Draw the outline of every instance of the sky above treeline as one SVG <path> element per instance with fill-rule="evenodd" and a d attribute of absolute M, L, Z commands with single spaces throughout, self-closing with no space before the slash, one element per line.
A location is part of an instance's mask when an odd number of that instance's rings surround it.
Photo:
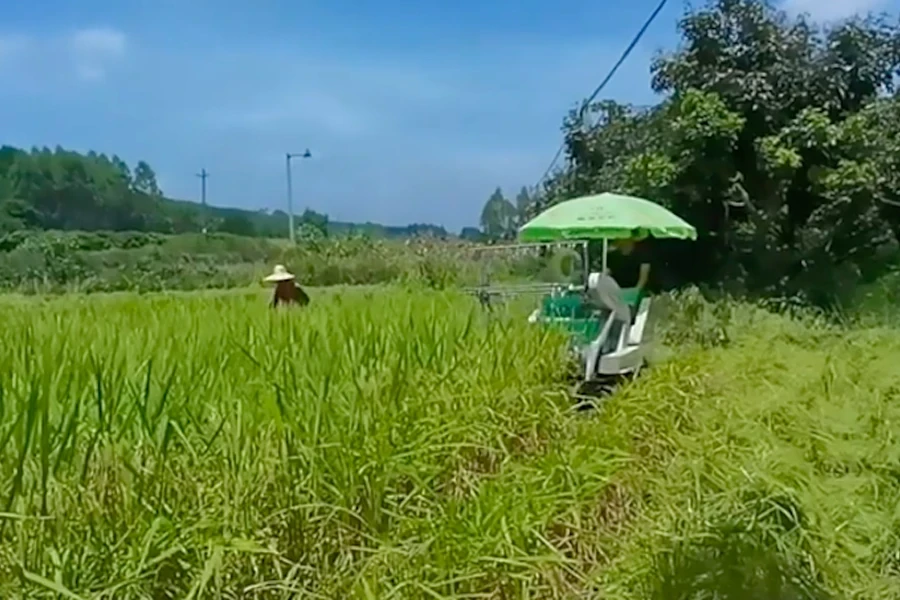
<path fill-rule="evenodd" d="M 561 143 L 561 118 L 600 82 L 659 1 L 607 2 L 573 0 L 564 4 L 518 0 L 513 11 L 507 3 L 470 0 L 402 2 L 395 0 L 270 0 L 258 4 L 228 0 L 133 0 L 121 3 L 51 0 L 8 4 L 0 24 L 0 142 L 26 148 L 44 146 L 117 154 L 131 163 L 144 159 L 152 165 L 167 196 L 199 200 L 201 167 L 208 170 L 208 202 L 250 209 L 286 208 L 284 153 L 311 150 L 312 158 L 294 162 L 295 210 L 309 207 L 339 220 L 401 225 L 413 222 L 437 223 L 454 230 L 477 223 L 481 207 L 496 185 L 512 197 L 522 185 L 534 185 Z M 649 65 L 654 53 L 677 45 L 676 23 L 687 5 L 671 0 L 601 96 L 643 105 L 656 101 L 649 85 Z M 784 8 L 828 21 L 871 10 L 895 11 L 900 0 L 788 0 Z"/>

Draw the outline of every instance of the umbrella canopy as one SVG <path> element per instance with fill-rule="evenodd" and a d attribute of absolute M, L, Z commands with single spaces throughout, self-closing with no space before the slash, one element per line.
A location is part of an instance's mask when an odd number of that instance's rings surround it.
<path fill-rule="evenodd" d="M 521 227 L 519 231 L 519 239 L 524 242 L 541 242 L 546 243 L 571 240 L 608 239 L 627 239 L 635 236 L 635 230 L 639 230 L 640 237 L 647 235 L 657 238 L 696 239 L 697 235 L 695 228 L 662 206 L 646 199 L 609 193 L 603 193 L 597 195 L 581 197 L 562 202 L 551 207 Z"/>

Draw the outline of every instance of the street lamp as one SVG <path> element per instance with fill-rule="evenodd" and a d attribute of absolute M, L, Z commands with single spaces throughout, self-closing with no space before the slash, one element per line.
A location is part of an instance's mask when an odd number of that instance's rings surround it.
<path fill-rule="evenodd" d="M 289 152 L 285 154 L 286 162 L 286 178 L 287 196 L 289 227 L 289 237 L 291 242 L 295 243 L 294 213 L 293 209 L 292 186 L 291 159 L 296 158 L 309 158 L 312 156 L 308 148 L 302 153 L 291 153 Z"/>

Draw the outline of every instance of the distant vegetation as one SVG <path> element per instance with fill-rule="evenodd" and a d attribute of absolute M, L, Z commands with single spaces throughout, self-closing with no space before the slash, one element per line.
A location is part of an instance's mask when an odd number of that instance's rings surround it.
<path fill-rule="evenodd" d="M 346 284 L 414 283 L 437 289 L 460 284 L 476 285 L 481 279 L 483 265 L 490 263 L 493 278 L 536 276 L 557 278 L 547 257 L 533 255 L 517 256 L 501 253 L 489 260 L 475 255 L 467 244 L 424 237 L 405 241 L 378 238 L 362 234 L 328 237 L 310 237 L 293 247 L 287 240 L 248 237 L 222 233 L 170 235 L 144 232 L 20 231 L 0 236 L 0 291 L 39 293 L 183 290 L 240 287 L 256 284 L 277 263 L 288 265 L 304 285 L 319 286 Z"/>
<path fill-rule="evenodd" d="M 83 154 L 58 147 L 54 150 L 34 148 L 28 151 L 4 145 L 0 150 L 0 234 L 27 229 L 103 231 L 132 231 L 174 234 L 210 231 L 252 237 L 288 237 L 288 214 L 279 210 L 271 212 L 205 206 L 192 202 L 167 198 L 157 184 L 155 172 L 149 164 L 141 160 L 132 168 L 118 157 L 90 152 Z M 308 209 L 295 220 L 298 225 L 306 224 L 321 228 L 328 234 L 363 233 L 377 237 L 401 238 L 422 235 L 442 237 L 449 235 L 443 227 L 425 224 L 413 224 L 406 226 L 387 226 L 369 223 L 362 224 L 332 221 L 325 215 Z"/>

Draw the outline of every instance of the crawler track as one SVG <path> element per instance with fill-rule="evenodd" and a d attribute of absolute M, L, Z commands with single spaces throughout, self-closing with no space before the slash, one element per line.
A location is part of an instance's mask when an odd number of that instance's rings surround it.
<path fill-rule="evenodd" d="M 602 377 L 591 381 L 576 380 L 573 385 L 572 396 L 575 403 L 576 410 L 581 411 L 598 408 L 606 398 L 610 396 L 624 383 L 635 380 L 647 367 L 646 362 L 636 373 L 624 375 Z"/>
<path fill-rule="evenodd" d="M 591 410 L 599 407 L 605 399 L 615 393 L 617 388 L 621 383 L 621 378 L 608 378 L 589 382 L 583 381 L 579 381 L 573 386 L 572 397 L 575 403 L 575 407 L 577 411 Z"/>

